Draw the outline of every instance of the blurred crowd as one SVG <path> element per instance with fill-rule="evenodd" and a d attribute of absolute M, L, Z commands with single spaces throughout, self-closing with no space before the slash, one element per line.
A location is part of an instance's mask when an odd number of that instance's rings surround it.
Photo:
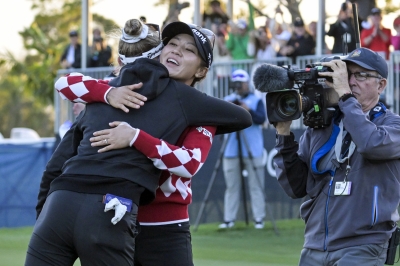
<path fill-rule="evenodd" d="M 109 67 L 112 63 L 112 48 L 108 45 L 106 41 L 102 35 L 102 30 L 98 28 L 94 28 L 92 32 L 92 43 L 88 50 L 87 63 L 87 67 Z M 60 60 L 61 67 L 66 69 L 71 68 L 81 68 L 81 60 L 82 56 L 81 45 L 79 41 L 79 34 L 77 30 L 70 30 L 69 35 L 70 42 L 66 46 Z"/>
<path fill-rule="evenodd" d="M 267 60 L 278 57 L 284 56 L 292 58 L 295 65 L 297 56 L 315 54 L 317 29 L 317 22 L 313 21 L 306 25 L 301 17 L 296 17 L 292 23 L 286 23 L 282 16 L 282 11 L 278 5 L 273 18 L 265 16 L 265 24 L 258 28 L 254 27 L 254 8 L 248 0 L 249 17 L 245 19 L 231 20 L 222 8 L 219 0 L 210 1 L 210 12 L 204 14 L 203 26 L 212 29 L 218 37 L 215 51 L 215 60 L 233 60 L 248 59 Z M 392 34 L 390 29 L 383 27 L 382 20 L 384 15 L 381 9 L 374 7 L 365 21 L 358 18 L 359 24 L 361 46 L 380 53 L 388 60 L 391 51 L 400 49 L 400 16 L 393 21 L 393 27 L 397 33 Z M 356 48 L 356 40 L 352 6 L 350 2 L 346 1 L 340 4 L 340 10 L 335 23 L 329 25 L 329 29 L 325 34 L 333 38 L 334 42 L 331 50 L 324 42 L 323 54 L 346 54 Z"/>
<path fill-rule="evenodd" d="M 281 57 L 290 57 L 295 66 L 297 56 L 315 54 L 317 33 L 317 23 L 315 20 L 306 25 L 301 17 L 297 17 L 290 23 L 286 23 L 283 17 L 283 13 L 279 6 L 276 8 L 274 17 L 269 17 L 263 14 L 258 10 L 247 0 L 249 18 L 241 18 L 234 21 L 226 13 L 224 4 L 217 0 L 209 1 L 209 5 L 203 15 L 203 27 L 210 29 L 217 35 L 214 47 L 214 62 L 227 62 L 232 60 L 253 59 L 263 61 Z M 391 51 L 400 50 L 400 16 L 393 20 L 394 35 L 389 28 L 382 27 L 383 11 L 375 7 L 371 11 L 367 19 L 363 20 L 358 18 L 359 24 L 361 46 L 381 53 L 387 60 Z M 346 54 L 356 48 L 356 40 L 352 7 L 351 3 L 347 1 L 340 4 L 340 10 L 334 23 L 329 25 L 329 29 L 324 34 L 333 38 L 333 45 L 330 50 L 324 42 L 322 54 Z M 92 46 L 90 47 L 87 62 L 87 67 L 95 67 L 110 66 L 112 62 L 112 50 L 103 37 L 100 29 L 96 28 L 93 32 Z M 69 35 L 71 43 L 67 45 L 60 61 L 62 68 L 81 68 L 81 46 L 78 40 L 79 36 L 77 30 L 72 30 Z M 265 24 L 256 28 L 254 22 L 254 15 L 257 11 L 258 16 L 265 16 Z M 171 21 L 179 20 L 177 15 Z M 146 22 L 146 17 L 141 17 L 142 21 Z M 167 17 L 165 22 L 169 21 Z"/>

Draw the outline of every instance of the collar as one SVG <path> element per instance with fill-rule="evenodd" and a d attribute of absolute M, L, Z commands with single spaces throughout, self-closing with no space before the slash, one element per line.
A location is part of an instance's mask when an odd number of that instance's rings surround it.
<path fill-rule="evenodd" d="M 383 114 L 386 113 L 387 108 L 382 102 L 378 102 L 378 103 L 375 107 L 370 110 L 368 114 L 369 116 L 370 121 L 372 121 Z"/>

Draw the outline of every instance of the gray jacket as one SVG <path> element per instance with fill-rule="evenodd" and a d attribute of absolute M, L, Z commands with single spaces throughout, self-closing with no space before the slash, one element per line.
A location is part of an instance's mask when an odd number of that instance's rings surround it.
<path fill-rule="evenodd" d="M 276 148 L 278 152 L 274 159 L 278 181 L 287 194 L 293 198 L 301 198 L 307 195 L 311 198 L 301 205 L 301 216 L 306 225 L 304 247 L 324 251 L 334 251 L 342 248 L 366 244 L 382 244 L 388 241 L 399 219 L 398 208 L 400 196 L 400 117 L 379 104 L 373 108 L 367 117 L 362 111 L 361 106 L 355 98 L 351 97 L 344 102 L 340 101 L 338 106 L 343 114 L 343 126 L 351 135 L 356 148 L 348 163 L 351 167 L 346 180 L 352 182 L 350 195 L 334 195 L 336 181 L 344 181 L 347 163 L 341 163 L 340 168 L 326 169 L 318 169 L 319 163 L 335 144 L 338 131 L 338 125 L 334 123 L 329 127 L 322 129 L 306 129 L 298 144 L 294 139 L 294 135 L 286 136 L 277 136 Z"/>

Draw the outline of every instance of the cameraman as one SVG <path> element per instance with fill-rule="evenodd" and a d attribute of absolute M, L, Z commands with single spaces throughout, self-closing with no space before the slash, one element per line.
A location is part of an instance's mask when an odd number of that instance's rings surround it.
<path fill-rule="evenodd" d="M 301 207 L 301 216 L 305 223 L 305 240 L 299 264 L 303 266 L 336 265 L 384 265 L 387 253 L 388 242 L 399 218 L 397 209 L 399 204 L 400 194 L 400 117 L 389 110 L 379 101 L 379 96 L 387 86 L 388 68 L 385 60 L 375 52 L 365 48 L 357 48 L 344 59 L 320 63 L 331 68 L 333 72 L 321 72 L 320 76 L 333 77 L 333 83 L 326 81 L 327 85 L 333 87 L 340 97 L 337 110 L 331 125 L 322 129 L 307 128 L 297 144 L 290 130 L 291 122 L 280 122 L 276 123 L 277 135 L 276 149 L 278 154 L 274 157 L 277 179 L 284 190 L 291 198 L 302 198 L 306 196 L 310 198 Z"/>
<path fill-rule="evenodd" d="M 265 174 L 264 172 L 263 155 L 264 145 L 263 141 L 262 126 L 266 119 L 266 111 L 262 100 L 249 90 L 249 76 L 247 72 L 239 68 L 232 73 L 231 79 L 235 92 L 225 97 L 225 100 L 239 105 L 245 109 L 251 114 L 253 122 L 252 126 L 240 132 L 229 134 L 224 152 L 223 165 L 224 176 L 226 184 L 226 189 L 224 199 L 224 223 L 220 224 L 218 228 L 232 228 L 234 224 L 240 203 L 240 197 L 241 189 L 243 189 L 241 181 L 242 170 L 246 169 L 253 216 L 255 229 L 261 229 L 265 226 L 263 220 L 265 216 L 264 183 Z"/>

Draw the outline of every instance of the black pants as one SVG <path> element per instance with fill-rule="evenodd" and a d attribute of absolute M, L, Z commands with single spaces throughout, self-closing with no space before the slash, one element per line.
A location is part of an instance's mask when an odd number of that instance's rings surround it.
<path fill-rule="evenodd" d="M 135 238 L 137 234 L 136 226 L 137 206 L 135 205 L 130 213 L 126 213 L 121 221 L 114 225 L 110 222 L 115 213 L 113 209 L 104 213 L 105 206 L 102 202 L 103 195 L 78 193 L 64 190 L 60 190 L 50 194 L 36 223 L 33 232 L 28 248 L 25 264 L 27 266 L 43 266 L 52 265 L 69 266 L 74 264 L 75 260 L 79 257 L 82 266 L 107 265 L 119 265 L 117 266 L 133 265 L 133 261 L 135 245 Z"/>
<path fill-rule="evenodd" d="M 140 232 L 136 239 L 135 266 L 193 266 L 193 260 L 191 240 L 190 227 L 189 222 L 184 222 L 184 223 L 164 225 L 154 226 L 140 226 Z"/>

